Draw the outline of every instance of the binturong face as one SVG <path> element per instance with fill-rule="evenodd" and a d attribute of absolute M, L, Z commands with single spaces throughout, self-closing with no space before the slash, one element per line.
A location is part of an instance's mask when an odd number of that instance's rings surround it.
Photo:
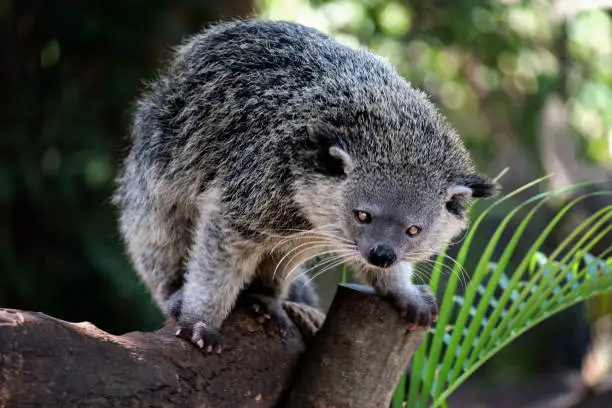
<path fill-rule="evenodd" d="M 429 146 L 418 151 L 410 148 L 410 144 L 394 149 L 392 143 L 381 146 L 378 141 L 402 139 L 392 135 L 353 142 L 359 149 L 351 149 L 351 142 L 359 136 L 325 126 L 310 129 L 318 149 L 312 160 L 317 163 L 315 174 L 309 177 L 308 188 L 300 187 L 298 191 L 310 191 L 309 196 L 300 198 L 314 227 L 326 229 L 328 236 L 338 237 L 338 246 L 346 255 L 346 260 L 363 270 L 385 270 L 401 262 L 417 263 L 426 260 L 441 250 L 454 238 L 460 235 L 467 226 L 467 210 L 474 198 L 488 197 L 494 194 L 494 185 L 474 172 L 466 152 L 458 139 L 439 135 L 428 140 Z"/>
<path fill-rule="evenodd" d="M 353 241 L 360 255 L 358 262 L 364 266 L 384 269 L 392 266 L 399 262 L 417 263 L 425 260 L 441 250 L 467 227 L 467 207 L 473 198 L 474 192 L 474 182 L 484 186 L 485 181 L 477 176 L 470 176 L 457 181 L 435 180 L 433 175 L 427 175 L 417 169 L 397 169 L 389 173 L 388 178 L 376 180 L 371 173 L 359 174 L 357 168 L 345 187 L 343 216 L 341 228 L 345 236 Z M 371 179 L 368 183 L 356 182 Z"/>

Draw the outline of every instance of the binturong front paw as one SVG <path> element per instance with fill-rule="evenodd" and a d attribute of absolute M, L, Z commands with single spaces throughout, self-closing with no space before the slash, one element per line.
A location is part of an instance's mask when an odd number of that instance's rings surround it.
<path fill-rule="evenodd" d="M 401 318 L 405 319 L 408 323 L 408 329 L 413 330 L 419 327 L 425 328 L 428 331 L 432 324 L 436 322 L 438 317 L 438 309 L 436 297 L 431 291 L 429 287 L 425 285 L 416 285 L 411 287 L 412 290 L 403 292 L 391 292 L 384 295 L 387 300 L 398 309 Z"/>
<path fill-rule="evenodd" d="M 189 341 L 205 352 L 210 353 L 214 352 L 218 354 L 222 352 L 221 336 L 218 329 L 211 326 L 203 321 L 191 321 L 181 318 L 178 323 L 178 327 L 175 335 L 188 341 Z"/>
<path fill-rule="evenodd" d="M 204 351 L 210 353 L 214 352 L 219 353 L 222 351 L 221 338 L 219 331 L 215 328 L 198 319 L 190 319 L 181 313 L 183 302 L 183 289 L 181 288 L 169 297 L 164 304 L 163 309 L 165 315 L 178 321 L 177 330 L 175 334 L 179 337 L 189 341 Z"/>

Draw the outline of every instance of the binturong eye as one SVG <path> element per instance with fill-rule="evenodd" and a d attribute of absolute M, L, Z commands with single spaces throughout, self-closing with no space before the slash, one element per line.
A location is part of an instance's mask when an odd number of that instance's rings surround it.
<path fill-rule="evenodd" d="M 411 225 L 413 226 L 408 227 L 406 231 L 407 235 L 411 236 L 415 236 L 419 234 L 421 232 L 421 228 L 420 227 L 416 225 Z"/>
<path fill-rule="evenodd" d="M 371 215 L 368 213 L 363 211 L 356 210 L 354 213 L 358 221 L 363 224 L 369 224 L 371 221 Z"/>

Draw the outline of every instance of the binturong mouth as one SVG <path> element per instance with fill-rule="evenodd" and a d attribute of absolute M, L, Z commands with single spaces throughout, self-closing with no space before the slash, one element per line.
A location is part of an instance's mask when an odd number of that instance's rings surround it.
<path fill-rule="evenodd" d="M 395 264 L 397 260 L 397 255 L 395 251 L 391 246 L 384 244 L 377 244 L 370 248 L 369 252 L 364 257 L 368 264 L 380 268 L 388 268 Z"/>

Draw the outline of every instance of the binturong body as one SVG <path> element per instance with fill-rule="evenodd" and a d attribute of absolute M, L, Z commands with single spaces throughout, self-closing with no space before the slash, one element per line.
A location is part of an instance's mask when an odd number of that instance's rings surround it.
<path fill-rule="evenodd" d="M 130 151 L 126 157 L 114 201 L 120 210 L 120 228 L 132 263 L 162 309 L 179 319 L 179 334 L 207 351 L 220 350 L 219 329 L 245 287 L 256 281 L 276 302 L 289 296 L 295 277 L 304 285 L 303 273 L 315 255 L 329 255 L 350 265 L 383 296 L 389 299 L 412 324 L 427 326 L 435 313 L 435 301 L 428 291 L 411 283 L 412 264 L 430 258 L 466 227 L 466 208 L 473 198 L 491 196 L 493 184 L 477 174 L 460 138 L 426 96 L 403 79 L 387 61 L 367 51 L 345 47 L 319 31 L 295 23 L 251 20 L 217 24 L 190 38 L 177 49 L 165 70 L 151 83 L 137 104 L 132 126 Z"/>

